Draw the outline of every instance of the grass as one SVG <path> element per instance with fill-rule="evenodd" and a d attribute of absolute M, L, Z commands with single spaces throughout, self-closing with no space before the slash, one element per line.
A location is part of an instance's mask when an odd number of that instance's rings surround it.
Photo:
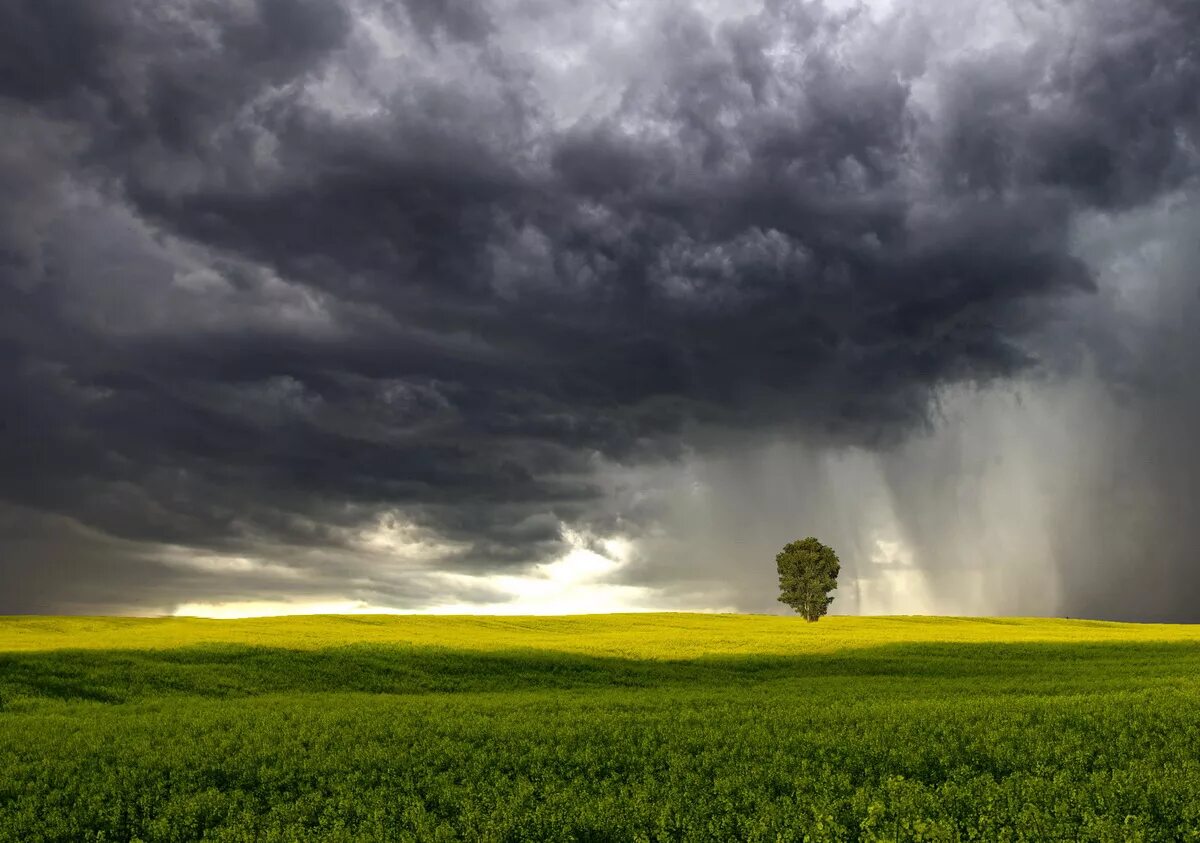
<path fill-rule="evenodd" d="M 550 618 L 316 617 L 240 620 L 80 618 L 0 618 L 0 840 L 1053 840 L 1200 840 L 1200 627 L 1037 619 L 827 618 L 816 624 L 769 616 L 661 614 Z"/>

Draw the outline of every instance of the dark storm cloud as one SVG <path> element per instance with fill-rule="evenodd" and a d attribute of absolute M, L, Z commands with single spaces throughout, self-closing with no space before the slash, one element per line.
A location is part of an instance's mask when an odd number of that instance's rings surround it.
<path fill-rule="evenodd" d="M 1050 301 L 1092 289 L 1093 278 L 1071 249 L 1071 228 L 1082 210 L 1126 210 L 1184 185 L 1197 171 L 1200 10 L 1185 2 L 1102 3 L 1060 11 L 1076 31 L 1071 42 L 1038 25 L 1006 47 L 950 51 L 929 8 L 877 24 L 866 11 L 772 4 L 729 18 L 674 3 L 638 11 L 633 44 L 607 44 L 603 11 L 582 4 L 334 3 L 310 0 L 97 4 L 19 0 L 0 9 L 0 188 L 2 494 L 11 504 L 72 519 L 112 543 L 96 553 L 99 567 L 125 547 L 296 559 L 296 580 L 245 585 L 241 594 L 316 593 L 312 582 L 370 581 L 356 592 L 404 603 L 429 595 L 408 570 L 376 575 L 376 556 L 353 556 L 378 518 L 399 518 L 442 548 L 433 564 L 447 571 L 506 571 L 563 551 L 562 524 L 590 534 L 634 531 L 646 513 L 616 510 L 601 480 L 605 467 L 669 460 L 697 443 L 696 430 L 789 430 L 816 444 L 888 446 L 929 420 L 930 397 L 947 384 L 986 383 L 1025 371 Z M 139 562 L 127 567 L 128 604 L 170 603 L 162 594 L 229 596 L 211 577 L 154 582 Z M 48 579 L 16 608 L 76 605 Z M 10 563 L 3 577 L 28 583 L 29 563 Z M 61 552 L 47 543 L 42 562 L 52 568 Z"/>

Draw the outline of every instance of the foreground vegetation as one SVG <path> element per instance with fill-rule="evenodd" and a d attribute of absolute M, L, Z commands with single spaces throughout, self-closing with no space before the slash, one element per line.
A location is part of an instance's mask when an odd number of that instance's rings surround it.
<path fill-rule="evenodd" d="M 550 618 L 329 617 L 235 621 L 31 618 L 0 619 L 0 840 L 1005 840 L 1200 840 L 1200 628 L 1043 620 L 828 618 L 813 626 L 789 617 L 653 615 Z"/>

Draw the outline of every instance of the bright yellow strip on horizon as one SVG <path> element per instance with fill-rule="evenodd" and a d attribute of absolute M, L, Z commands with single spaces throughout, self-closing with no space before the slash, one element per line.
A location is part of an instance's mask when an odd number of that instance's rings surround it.
<path fill-rule="evenodd" d="M 312 649 L 359 644 L 395 644 L 489 651 L 529 649 L 636 658 L 673 659 L 712 655 L 770 655 L 820 653 L 897 643 L 1032 643 L 1200 642 L 1200 625 L 1135 624 L 1036 618 L 862 617 L 829 616 L 814 624 L 789 616 L 669 613 L 561 616 L 317 615 L 226 620 L 191 618 L 40 617 L 32 616 L 0 617 L 0 651 L 42 651 L 60 649 L 155 649 L 218 643 L 299 649 Z"/>

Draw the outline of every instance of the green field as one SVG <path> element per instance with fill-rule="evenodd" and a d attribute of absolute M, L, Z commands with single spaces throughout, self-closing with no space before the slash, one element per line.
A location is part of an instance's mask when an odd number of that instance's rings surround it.
<path fill-rule="evenodd" d="M 1200 840 L 1200 627 L 1024 619 L 826 618 L 815 625 L 785 617 L 663 614 L 541 618 L 354 616 L 215 621 L 194 619 L 0 618 L 0 840 L 716 840 Z"/>

